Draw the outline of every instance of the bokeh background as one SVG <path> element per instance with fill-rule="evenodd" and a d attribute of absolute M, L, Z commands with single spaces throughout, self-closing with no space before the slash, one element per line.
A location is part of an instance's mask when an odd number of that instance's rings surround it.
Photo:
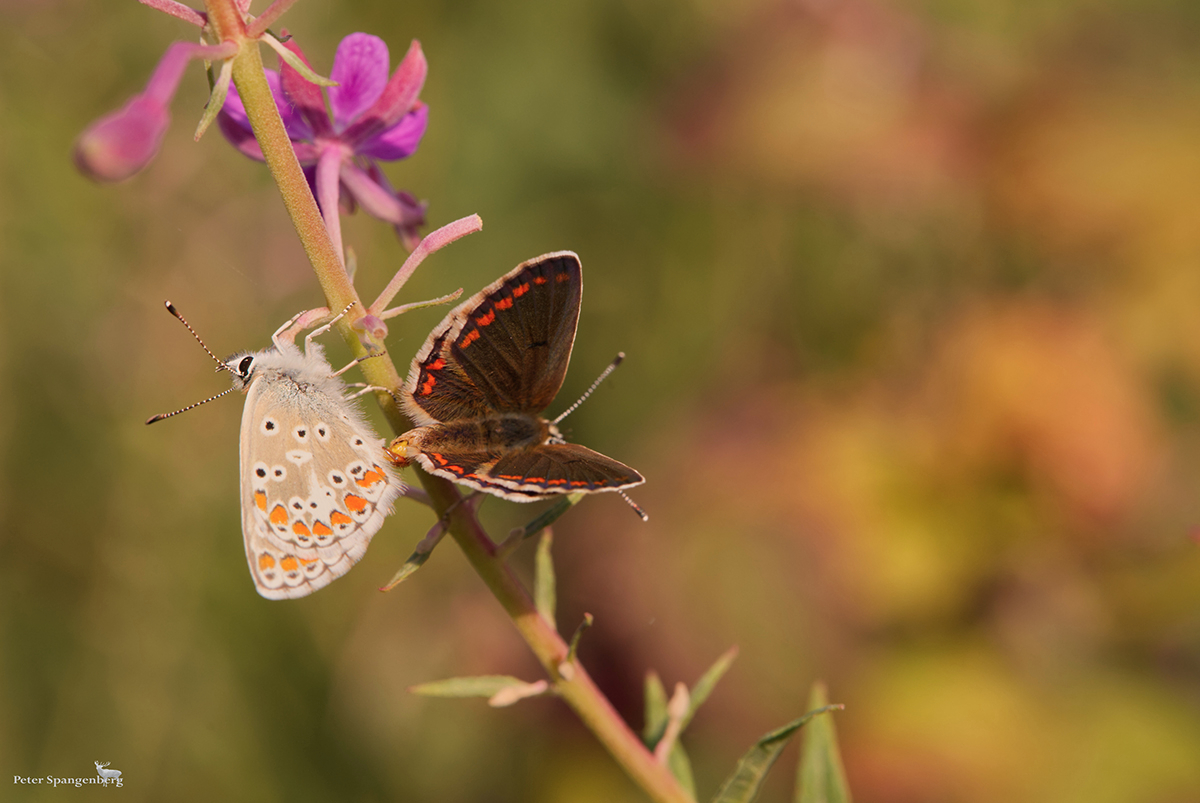
<path fill-rule="evenodd" d="M 394 183 L 429 201 L 433 225 L 478 212 L 486 228 L 427 261 L 402 300 L 480 288 L 522 260 L 553 249 L 576 249 L 586 268 L 585 305 L 561 410 L 620 349 L 629 360 L 570 422 L 571 438 L 634 464 L 649 480 L 634 496 L 652 515 L 644 526 L 613 496 L 587 500 L 562 521 L 556 540 L 562 629 L 594 613 L 581 655 L 624 715 L 639 725 L 643 672 L 691 683 L 731 643 L 741 656 L 685 737 L 705 799 L 755 737 L 803 712 L 810 682 L 823 677 L 846 710 L 837 717 L 850 784 L 859 803 L 1185 803 L 1200 801 L 1200 70 L 1200 6 L 1188 0 L 1008 2 L 952 0 L 519 0 L 503 3 L 300 0 L 285 21 L 321 72 L 343 35 L 364 30 L 387 39 L 396 58 L 418 37 L 429 59 L 430 129 L 416 157 L 387 169 Z M 68 154 L 77 132 L 140 88 L 169 41 L 194 37 L 189 26 L 131 2 L 4 0 L 0 8 L 0 757 L 5 775 L 90 777 L 98 760 L 124 772 L 124 801 L 609 801 L 641 798 L 604 752 L 556 700 L 536 700 L 499 712 L 479 702 L 416 699 L 407 686 L 448 676 L 493 673 L 539 676 L 521 641 L 451 541 L 405 586 L 377 593 L 432 522 L 427 510 L 402 501 L 357 569 L 329 588 L 300 602 L 268 603 L 253 593 L 239 535 L 236 438 L 241 401 L 232 397 L 147 429 L 144 418 L 219 392 L 227 382 L 161 305 L 172 298 L 218 354 L 264 346 L 281 320 L 323 302 L 265 170 L 229 149 L 216 130 L 192 143 L 207 85 L 194 64 L 173 106 L 175 122 L 154 165 L 119 187 L 95 187 L 73 172 Z M 345 224 L 370 298 L 404 258 L 391 230 L 359 214 Z M 427 310 L 393 322 L 388 346 L 402 370 L 444 310 Z M 0 776 L 0 799 L 90 799 L 115 790 L 12 787 Z M 536 508 L 488 500 L 482 515 L 496 534 L 530 518 Z M 795 756 L 786 753 L 763 799 L 789 800 Z"/>

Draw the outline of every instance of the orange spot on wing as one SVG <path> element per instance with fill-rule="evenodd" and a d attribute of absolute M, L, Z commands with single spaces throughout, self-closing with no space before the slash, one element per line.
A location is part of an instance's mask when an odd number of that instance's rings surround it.
<path fill-rule="evenodd" d="M 422 395 L 427 395 L 432 392 L 433 388 L 436 384 L 436 379 L 432 374 L 427 374 L 425 382 L 421 384 L 420 391 Z"/>
<path fill-rule="evenodd" d="M 513 289 L 513 297 L 518 298 L 524 295 L 530 289 L 530 285 L 526 282 Z"/>
<path fill-rule="evenodd" d="M 544 482 L 548 485 L 563 485 L 568 481 L 564 479 L 556 479 L 554 480 L 547 480 Z"/>
<path fill-rule="evenodd" d="M 335 510 L 330 514 L 331 523 L 335 525 L 340 525 L 349 524 L 353 521 L 350 517 L 340 511 Z"/>
<path fill-rule="evenodd" d="M 267 503 L 266 499 L 266 495 L 264 491 L 255 491 L 254 496 L 256 506 L 262 511 L 266 512 Z"/>
<path fill-rule="evenodd" d="M 301 536 L 310 536 L 311 532 L 304 522 L 298 521 L 294 523 L 292 528 L 294 533 Z"/>
<path fill-rule="evenodd" d="M 534 283 L 538 285 L 544 285 L 548 281 L 544 276 L 539 276 L 534 279 Z"/>
<path fill-rule="evenodd" d="M 442 466 L 446 466 L 448 462 L 441 454 L 435 453 L 429 453 L 428 456 L 432 458 L 436 462 Z"/>
<path fill-rule="evenodd" d="M 510 297 L 505 297 L 495 302 L 495 309 L 504 310 L 510 309 L 513 305 L 513 299 Z"/>
<path fill-rule="evenodd" d="M 295 571 L 298 567 L 298 561 L 294 556 L 288 555 L 283 558 L 280 562 L 281 568 L 286 572 L 290 572 Z"/>
<path fill-rule="evenodd" d="M 561 283 L 565 282 L 570 280 L 570 274 L 566 272 L 561 272 L 556 275 L 556 282 Z"/>
<path fill-rule="evenodd" d="M 480 332 L 476 329 L 474 329 L 465 336 L 463 338 L 460 344 L 460 348 L 465 348 L 480 338 Z"/>
<path fill-rule="evenodd" d="M 476 318 L 476 323 L 480 326 L 486 326 L 495 321 L 495 314 L 494 310 L 489 310 L 489 312 L 482 316 Z"/>
<path fill-rule="evenodd" d="M 356 513 L 360 513 L 366 509 L 368 503 L 366 499 L 352 494 L 348 494 L 344 497 L 343 501 L 347 508 Z"/>
<path fill-rule="evenodd" d="M 300 563 L 306 567 L 316 563 L 317 559 L 311 559 L 299 558 Z"/>
<path fill-rule="evenodd" d="M 445 366 L 445 360 L 440 357 L 425 367 L 429 371 L 435 371 L 443 369 Z"/>
<path fill-rule="evenodd" d="M 277 504 L 271 511 L 269 515 L 269 521 L 275 525 L 284 525 L 288 520 L 288 515 L 286 510 L 281 504 Z"/>
<path fill-rule="evenodd" d="M 573 487 L 581 487 L 588 486 L 591 484 L 587 481 L 571 481 L 570 485 Z"/>
<path fill-rule="evenodd" d="M 265 571 L 272 568 L 277 564 L 273 556 L 265 552 L 259 555 L 258 564 L 260 571 Z"/>
<path fill-rule="evenodd" d="M 356 480 L 356 484 L 365 488 L 370 487 L 383 480 L 382 473 L 373 470 L 365 472 L 363 476 Z"/>
<path fill-rule="evenodd" d="M 323 536 L 332 534 L 332 530 L 320 521 L 318 520 L 313 522 L 312 533 L 318 536 Z"/>

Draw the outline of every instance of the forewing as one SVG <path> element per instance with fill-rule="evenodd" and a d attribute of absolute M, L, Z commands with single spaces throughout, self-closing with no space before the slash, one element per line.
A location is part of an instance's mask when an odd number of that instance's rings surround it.
<path fill-rule="evenodd" d="M 345 399 L 303 398 L 282 383 L 273 386 L 260 377 L 248 391 L 242 422 L 240 445 L 242 518 L 247 559 L 258 593 L 270 599 L 293 598 L 308 595 L 346 573 L 363 555 L 404 485 L 384 459 L 382 443 L 362 420 L 357 411 Z"/>
<path fill-rule="evenodd" d="M 548 407 L 561 387 L 567 369 L 577 326 L 582 289 L 581 265 L 573 252 L 556 252 L 527 261 L 458 306 L 436 327 L 413 363 L 405 388 L 405 407 L 415 422 L 422 425 L 478 417 L 490 412 L 518 412 L 536 414 Z"/>

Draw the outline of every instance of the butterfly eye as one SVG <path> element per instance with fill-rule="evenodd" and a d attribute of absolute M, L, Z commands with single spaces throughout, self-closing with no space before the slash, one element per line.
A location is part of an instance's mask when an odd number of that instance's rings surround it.
<path fill-rule="evenodd" d="M 240 376 L 244 378 L 249 376 L 252 367 L 254 362 L 254 357 L 249 355 L 248 355 L 239 362 L 237 371 Z"/>

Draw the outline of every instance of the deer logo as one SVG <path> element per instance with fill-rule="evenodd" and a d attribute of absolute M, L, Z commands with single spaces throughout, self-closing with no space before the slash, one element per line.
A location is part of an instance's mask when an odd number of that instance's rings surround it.
<path fill-rule="evenodd" d="M 97 761 L 95 764 L 100 777 L 106 786 L 109 780 L 115 780 L 119 785 L 120 781 L 121 772 L 117 770 L 105 769 L 112 762 L 107 762 L 101 763 Z"/>

